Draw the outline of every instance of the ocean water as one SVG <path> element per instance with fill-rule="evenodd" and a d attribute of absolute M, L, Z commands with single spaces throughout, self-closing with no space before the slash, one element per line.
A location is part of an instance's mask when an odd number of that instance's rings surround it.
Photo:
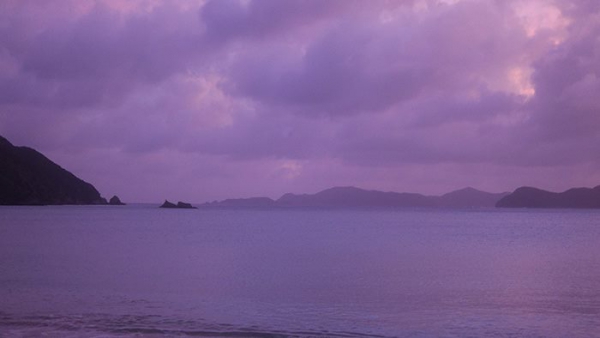
<path fill-rule="evenodd" d="M 143 205 L 121 206 L 0 207 L 0 337 L 451 337 L 600 337 L 600 210 L 428 210 L 256 209 L 168 210 Z"/>

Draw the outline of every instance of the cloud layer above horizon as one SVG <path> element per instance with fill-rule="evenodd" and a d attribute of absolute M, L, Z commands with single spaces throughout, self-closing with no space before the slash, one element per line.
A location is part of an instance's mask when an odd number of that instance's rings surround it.
<path fill-rule="evenodd" d="M 353 185 L 369 189 L 439 193 L 468 186 L 490 191 L 508 191 L 525 184 L 553 190 L 600 185 L 600 2 L 593 0 L 293 0 L 117 1 L 69 0 L 53 1 L 7 0 L 0 2 L 0 133 L 17 145 L 33 146 L 67 169 L 95 185 L 105 195 L 119 194 L 125 201 L 157 201 L 166 198 L 199 202 L 230 197 L 264 196 L 277 197 L 285 192 L 313 192 L 336 185 Z"/>

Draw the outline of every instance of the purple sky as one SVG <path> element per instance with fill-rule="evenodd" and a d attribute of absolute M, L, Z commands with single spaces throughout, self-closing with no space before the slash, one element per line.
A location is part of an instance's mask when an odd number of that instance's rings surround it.
<path fill-rule="evenodd" d="M 157 202 L 167 199 L 197 202 L 234 197 L 265 196 L 278 197 L 285 192 L 315 192 L 332 186 L 351 185 L 371 189 L 437 194 L 468 186 L 493 192 L 510 191 L 525 184 L 558 191 L 574 186 L 597 186 L 600 179 L 600 0 L 406 0 L 392 1 L 356 0 L 179 0 L 98 1 L 78 0 L 1 0 L 0 5 L 0 132 L 14 144 L 34 147 L 76 175 L 94 184 L 105 197 L 117 194 L 125 201 Z"/>

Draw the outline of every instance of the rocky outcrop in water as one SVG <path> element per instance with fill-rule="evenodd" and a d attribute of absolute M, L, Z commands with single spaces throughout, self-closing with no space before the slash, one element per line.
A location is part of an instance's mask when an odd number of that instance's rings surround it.
<path fill-rule="evenodd" d="M 180 201 L 176 204 L 173 203 L 167 200 L 165 200 L 165 202 L 159 207 L 162 208 L 181 209 L 198 209 L 189 203 L 182 202 Z"/>
<path fill-rule="evenodd" d="M 33 148 L 15 146 L 0 135 L 0 205 L 56 205 L 73 204 L 77 205 L 92 204 L 107 204 L 93 185 L 82 180 L 53 162 Z"/>
<path fill-rule="evenodd" d="M 110 198 L 108 204 L 111 205 L 127 205 L 121 201 L 118 196 L 114 195 L 114 196 Z"/>
<path fill-rule="evenodd" d="M 165 200 L 163 204 L 159 207 L 162 208 L 177 208 L 176 204 L 173 203 L 167 200 Z"/>
<path fill-rule="evenodd" d="M 182 201 L 178 202 L 176 206 L 177 208 L 186 209 L 197 209 L 194 207 L 189 203 L 181 202 Z"/>

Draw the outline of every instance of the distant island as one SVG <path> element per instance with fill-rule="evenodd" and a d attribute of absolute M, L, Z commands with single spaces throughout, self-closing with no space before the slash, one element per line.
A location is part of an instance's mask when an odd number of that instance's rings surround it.
<path fill-rule="evenodd" d="M 230 199 L 205 203 L 199 206 L 204 208 L 219 207 L 332 207 L 357 208 L 380 207 L 403 208 L 411 207 L 430 208 L 489 208 L 493 207 L 504 208 L 600 208 L 600 186 L 593 188 L 573 188 L 561 193 L 555 193 L 532 187 L 521 187 L 510 193 L 490 193 L 471 188 L 466 188 L 450 192 L 440 196 L 430 196 L 414 193 L 385 192 L 374 190 L 367 190 L 354 187 L 335 187 L 312 194 L 297 194 L 287 193 L 276 200 L 266 197 L 261 197 Z"/>
<path fill-rule="evenodd" d="M 546 191 L 541 189 L 530 187 L 522 187 L 517 189 L 512 193 L 504 197 L 497 202 L 496 206 L 502 208 L 600 208 L 600 185 L 593 188 L 573 188 L 560 193 Z"/>
<path fill-rule="evenodd" d="M 163 204 L 159 207 L 161 208 L 174 209 L 197 209 L 196 207 L 192 206 L 192 204 L 184 202 L 179 201 L 177 204 L 175 204 L 167 200 L 165 200 Z"/>
<path fill-rule="evenodd" d="M 4 137 L 0 136 L 0 205 L 54 205 L 73 204 L 78 205 L 101 204 L 108 204 L 93 185 L 82 180 L 53 162 L 37 151 L 31 148 L 14 146 Z"/>
<path fill-rule="evenodd" d="M 318 207 L 393 207 L 401 208 L 408 207 L 466 208 L 479 208 L 494 207 L 496 203 L 509 193 L 490 193 L 471 188 L 467 188 L 455 191 L 439 196 L 430 196 L 414 193 L 385 192 L 374 190 L 366 190 L 354 187 L 334 187 L 314 194 L 303 194 L 299 195 L 288 193 L 276 200 L 266 197 L 258 197 L 242 199 L 229 199 L 201 204 L 201 207 Z"/>

